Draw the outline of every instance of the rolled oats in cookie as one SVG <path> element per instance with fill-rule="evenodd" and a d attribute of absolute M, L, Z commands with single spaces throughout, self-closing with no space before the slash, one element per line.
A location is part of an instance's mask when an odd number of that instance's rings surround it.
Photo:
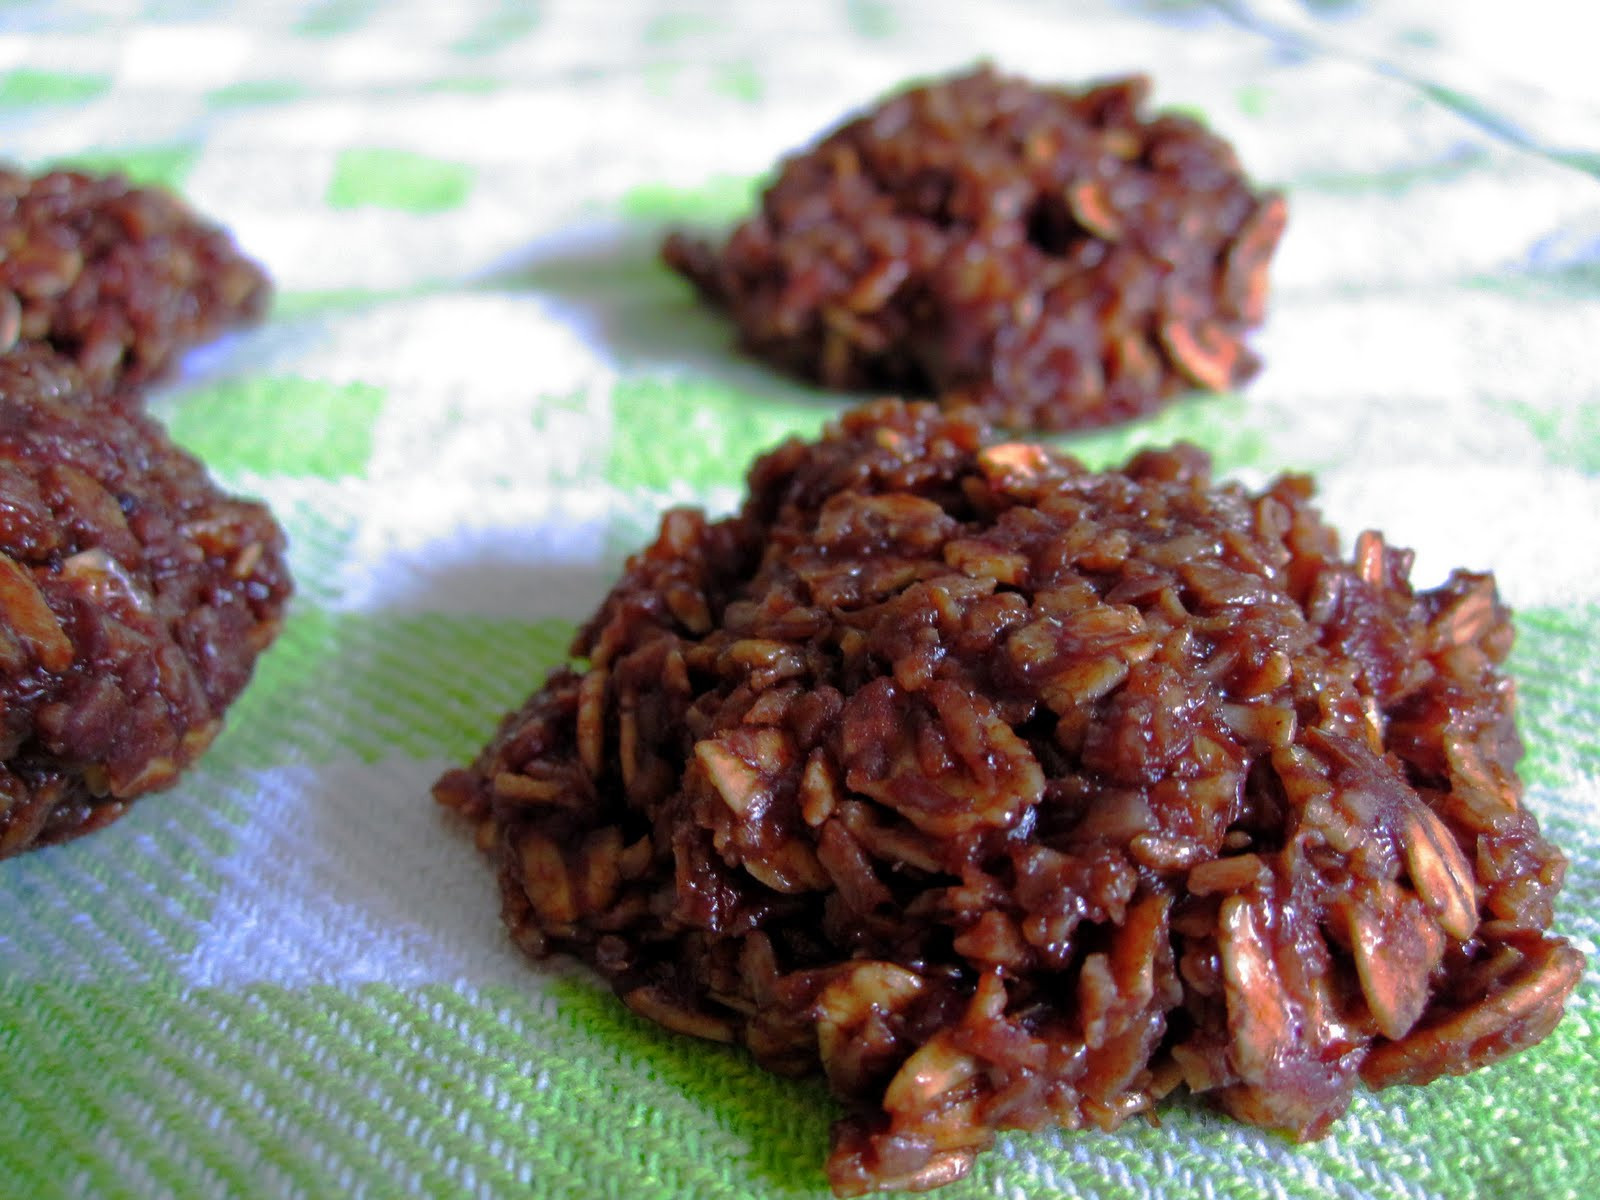
<path fill-rule="evenodd" d="M 1511 682 L 1502 671 L 1513 629 L 1491 576 L 1459 570 L 1430 590 L 1409 583 L 1410 554 L 1364 532 L 1346 558 L 1303 476 L 1284 476 L 1259 492 L 1213 480 L 1205 454 L 1188 446 L 1149 452 L 1102 474 L 1036 445 L 991 441 L 976 421 L 888 401 L 848 413 L 816 443 L 786 442 L 754 464 L 743 509 L 725 520 L 674 510 L 575 639 L 579 664 L 555 671 L 469 766 L 439 780 L 435 797 L 467 818 L 498 867 L 505 922 L 529 955 L 573 954 L 594 965 L 632 1009 L 679 1032 L 743 1045 L 775 1072 L 823 1071 L 848 1113 L 835 1126 L 827 1173 L 841 1196 L 890 1187 L 929 1188 L 963 1176 L 998 1129 L 1114 1127 L 1184 1085 L 1243 1121 L 1315 1138 L 1346 1109 L 1354 1089 L 1466 1072 L 1541 1040 L 1557 1023 L 1584 959 L 1549 927 L 1565 864 L 1522 802 Z"/>
<path fill-rule="evenodd" d="M 104 393 L 126 384 L 130 389 L 166 373 L 178 355 L 232 327 L 260 318 L 266 308 L 271 290 L 264 270 L 241 253 L 230 236 L 163 189 L 133 186 L 121 175 L 56 169 L 33 177 L 16 168 L 0 165 L 0 353 L 20 342 L 43 342 L 75 362 L 92 388 Z"/>
<path fill-rule="evenodd" d="M 197 460 L 173 444 L 159 425 L 140 413 L 102 404 L 75 365 L 37 342 L 0 355 L 0 858 L 89 832 L 118 817 L 138 796 L 171 785 L 218 733 L 225 710 L 247 682 L 255 661 L 277 630 L 290 589 L 283 535 L 265 506 L 220 492 Z"/>
<path fill-rule="evenodd" d="M 1144 113 L 1148 81 L 1134 76 L 1077 91 L 1035 85 L 985 68 L 907 90 L 850 120 L 781 164 L 757 211 L 719 247 L 678 233 L 668 238 L 663 257 L 733 319 L 748 350 L 829 387 L 937 396 L 946 407 L 977 406 L 991 422 L 1015 429 L 1064 430 L 1122 421 L 1153 411 L 1187 388 L 1226 389 L 1249 379 L 1258 365 L 1243 337 L 1265 317 L 1268 264 L 1287 219 L 1283 196 L 1252 189 L 1228 144 L 1185 115 Z"/>

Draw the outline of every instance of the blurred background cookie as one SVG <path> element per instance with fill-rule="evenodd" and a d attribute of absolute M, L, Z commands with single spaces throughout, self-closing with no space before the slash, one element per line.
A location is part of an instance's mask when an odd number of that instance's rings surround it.
<path fill-rule="evenodd" d="M 261 318 L 270 299 L 270 284 L 262 268 L 241 253 L 228 233 L 197 215 L 177 196 L 161 188 L 134 186 L 123 176 L 57 168 L 32 177 L 17 167 L 0 165 L 0 354 L 21 342 L 43 342 L 77 363 L 90 387 L 102 392 L 141 385 L 168 372 L 179 354 L 231 327 Z"/>
<path fill-rule="evenodd" d="M 1078 90 L 1043 86 L 983 68 L 896 93 L 782 162 L 757 211 L 718 248 L 677 233 L 665 242 L 664 258 L 735 321 L 745 348 L 827 388 L 937 396 L 946 407 L 977 406 L 992 422 L 1015 429 L 1063 430 L 1117 423 L 1153 411 L 1184 389 L 1227 389 L 1247 381 L 1258 365 L 1243 336 L 1265 316 L 1268 263 L 1287 221 L 1283 196 L 1253 189 L 1227 143 L 1189 116 L 1144 112 L 1149 82 L 1134 76 Z"/>

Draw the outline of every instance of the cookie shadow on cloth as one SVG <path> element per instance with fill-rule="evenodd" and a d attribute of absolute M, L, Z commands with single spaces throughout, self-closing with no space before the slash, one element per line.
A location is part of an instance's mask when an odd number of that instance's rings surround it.
<path fill-rule="evenodd" d="M 419 987 L 433 985 L 470 988 L 515 987 L 526 980 L 522 963 L 500 927 L 494 878 L 483 866 L 468 834 L 448 821 L 427 794 L 438 764 L 397 758 L 380 761 L 320 763 L 313 769 L 280 769 L 260 786 L 237 849 L 221 867 L 219 892 L 183 976 L 197 986 L 231 986 L 246 982 L 304 985 Z"/>
<path fill-rule="evenodd" d="M 594 612 L 619 577 L 623 560 L 622 539 L 633 524 L 622 515 L 602 526 L 573 517 L 573 528 L 528 530 L 497 522 L 395 551 L 359 585 L 370 594 L 355 596 L 396 614 L 436 614 L 449 622 L 480 620 L 486 628 L 521 623 L 541 626 L 560 621 L 574 628 Z"/>
<path fill-rule="evenodd" d="M 468 548 L 459 559 L 418 571 L 397 552 L 383 566 L 389 577 L 359 585 L 372 591 L 337 606 L 295 605 L 277 642 L 235 708 L 208 764 L 216 771 L 260 773 L 261 801 L 242 806 L 236 843 L 239 920 L 222 919 L 218 936 L 227 941 L 226 929 L 303 929 L 306 938 L 278 938 L 278 950 L 256 959 L 264 974 L 334 981 L 398 976 L 415 982 L 526 983 L 527 972 L 500 925 L 494 876 L 473 845 L 471 832 L 437 805 L 429 792 L 441 772 L 471 762 L 506 713 L 520 705 L 567 656 L 578 623 L 596 608 L 607 587 L 600 564 L 558 562 L 543 566 Z M 433 547 L 423 546 L 413 557 L 427 560 Z"/>
<path fill-rule="evenodd" d="M 745 353 L 739 346 L 734 324 L 699 300 L 690 285 L 662 263 L 659 251 L 664 232 L 610 224 L 583 229 L 542 243 L 512 256 L 476 281 L 484 289 L 538 292 L 558 301 L 580 333 L 617 366 L 632 373 L 693 373 L 753 394 L 791 401 L 804 399 L 833 408 L 847 395 L 827 392 L 781 374 Z"/>

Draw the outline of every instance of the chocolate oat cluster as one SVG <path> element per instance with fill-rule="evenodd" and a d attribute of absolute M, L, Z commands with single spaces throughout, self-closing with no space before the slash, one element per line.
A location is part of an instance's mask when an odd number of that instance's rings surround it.
<path fill-rule="evenodd" d="M 276 633 L 290 589 L 282 534 L 264 506 L 224 495 L 196 459 L 175 446 L 152 418 L 102 404 L 74 366 L 38 346 L 0 356 L 0 857 L 91 831 L 115 818 L 139 795 L 168 786 L 207 747 L 220 728 L 223 712 L 247 682 L 255 659 Z"/>
<path fill-rule="evenodd" d="M 91 831 L 116 818 L 138 796 L 168 786 L 209 744 L 280 624 L 291 588 L 282 533 L 265 506 L 225 495 L 143 410 L 143 386 L 169 368 L 180 352 L 231 325 L 260 315 L 267 295 L 266 277 L 229 239 L 164 192 L 131 187 L 122 179 L 59 170 L 34 178 L 0 167 L 0 858 Z"/>
<path fill-rule="evenodd" d="M 1544 1038 L 1578 979 L 1583 957 L 1547 928 L 1565 864 L 1520 802 L 1511 683 L 1500 670 L 1513 633 L 1491 577 L 1459 571 L 1433 591 L 1409 586 L 1409 554 L 1366 532 L 1348 561 L 1296 475 L 1257 493 L 1215 482 L 1194 448 L 1145 453 L 1105 474 L 1033 445 L 989 442 L 976 422 L 887 401 L 849 414 L 814 445 L 791 440 L 754 464 L 743 510 L 724 521 L 675 510 L 575 639 L 575 657 L 505 722 L 474 764 L 440 779 L 435 797 L 470 820 L 499 869 L 505 919 L 517 944 L 536 958 L 567 951 L 594 965 L 634 1010 L 685 1034 L 740 1043 L 777 1072 L 823 1071 L 850 1113 L 837 1124 L 827 1170 L 837 1193 L 936 1185 L 962 1176 L 999 1128 L 1115 1126 L 1182 1084 L 1249 1122 L 1313 1138 L 1345 1109 L 1358 1079 L 1376 1087 L 1470 1070 Z"/>
<path fill-rule="evenodd" d="M 183 351 L 264 314 L 271 288 L 262 269 L 240 253 L 228 233 L 200 218 L 170 192 L 130 185 L 124 177 L 58 169 L 34 177 L 0 164 L 0 354 L 9 351 L 19 340 L 43 342 L 77 364 L 89 386 L 105 393 L 120 384 L 132 389 L 163 374 Z"/>
<path fill-rule="evenodd" d="M 783 162 L 756 215 L 737 228 L 720 249 L 680 234 L 667 239 L 664 258 L 732 317 L 748 350 L 829 387 L 937 396 L 946 407 L 977 406 L 996 424 L 1019 430 L 1080 428 L 1124 420 L 1155 410 L 1183 389 L 1234 387 L 1258 366 L 1243 337 L 1264 318 L 1268 263 L 1287 219 L 1282 195 L 1252 190 L 1229 146 L 1186 116 L 1142 113 L 1148 82 L 1134 76 L 1078 92 L 1038 86 L 984 69 L 899 93 Z"/>

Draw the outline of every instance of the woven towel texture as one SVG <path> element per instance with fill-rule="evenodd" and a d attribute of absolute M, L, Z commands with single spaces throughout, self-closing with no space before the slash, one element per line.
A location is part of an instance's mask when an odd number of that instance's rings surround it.
<path fill-rule="evenodd" d="M 0 864 L 0 1196 L 820 1197 L 830 1103 L 820 1085 L 769 1078 L 741 1055 L 672 1037 L 631 1016 L 579 968 L 527 964 L 504 941 L 491 872 L 426 795 L 563 656 L 567 638 L 669 504 L 734 505 L 750 456 L 789 433 L 812 433 L 843 407 L 734 354 L 729 331 L 654 259 L 666 224 L 721 226 L 745 210 L 775 156 L 893 85 L 977 60 L 1060 82 L 1147 69 L 1159 104 L 1197 113 L 1235 143 L 1249 171 L 1291 196 L 1260 376 L 1245 395 L 1190 401 L 1141 424 L 1060 442 L 1096 464 L 1181 435 L 1211 448 L 1223 470 L 1255 483 L 1287 467 L 1317 472 L 1324 509 L 1348 536 L 1370 526 L 1419 551 L 1415 578 L 1429 586 L 1455 565 L 1493 569 L 1514 606 L 1529 802 L 1573 862 L 1557 921 L 1592 963 L 1561 1028 L 1536 1051 L 1466 1079 L 1360 1097 L 1326 1140 L 1299 1148 L 1181 1101 L 1117 1133 L 1007 1135 L 947 1197 L 1549 1199 L 1600 1195 L 1600 666 L 1600 102 L 1581 34 L 1587 5 L 1260 0 L 988 1 L 842 0 L 780 5 L 692 3 L 114 0 L 90 5 L 20 2 L 0 8 L 0 140 L 29 168 L 69 159 L 171 185 L 228 225 L 280 282 L 270 322 L 194 354 L 152 407 L 228 486 L 267 498 L 289 530 L 300 589 L 283 635 L 193 776 L 94 837 Z"/>

